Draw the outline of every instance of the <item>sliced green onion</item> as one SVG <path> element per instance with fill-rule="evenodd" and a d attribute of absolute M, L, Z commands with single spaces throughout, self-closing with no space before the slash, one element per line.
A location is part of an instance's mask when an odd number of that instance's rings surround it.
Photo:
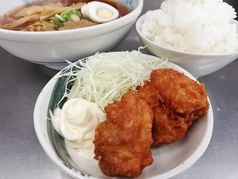
<path fill-rule="evenodd" d="M 69 7 L 59 15 L 60 14 L 56 14 L 51 20 L 51 23 L 59 28 L 60 26 L 61 28 L 64 24 L 64 22 L 72 21 L 76 22 L 77 21 L 81 19 L 79 18 L 83 15 L 78 11 L 77 12 L 74 8 L 74 5 L 70 6 L 72 7 Z"/>
<path fill-rule="evenodd" d="M 75 14 L 71 14 L 70 16 L 70 20 L 74 22 L 76 22 L 80 20 L 79 16 L 78 16 Z"/>

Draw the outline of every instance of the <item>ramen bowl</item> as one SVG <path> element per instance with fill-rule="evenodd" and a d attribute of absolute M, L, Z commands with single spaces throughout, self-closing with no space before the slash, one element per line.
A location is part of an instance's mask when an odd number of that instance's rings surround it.
<path fill-rule="evenodd" d="M 38 32 L 29 32 L 0 29 L 0 44 L 5 50 L 18 57 L 29 62 L 43 65 L 52 69 L 59 70 L 68 65 L 64 60 L 75 61 L 86 56 L 92 55 L 98 52 L 108 51 L 111 50 L 121 43 L 128 34 L 142 10 L 143 4 L 143 0 L 115 0 L 115 1 L 124 5 L 130 10 L 130 13 L 122 17 L 112 21 L 94 26 L 69 30 Z M 13 2 L 10 1 L 6 2 L 0 1 L 0 16 L 13 9 L 19 6 L 33 2 L 35 0 L 16 0 Z"/>
<path fill-rule="evenodd" d="M 209 53 L 209 54 L 185 52 L 180 50 L 169 48 L 158 44 L 144 36 L 141 32 L 142 30 L 142 23 L 147 20 L 146 19 L 146 13 L 139 18 L 138 19 L 136 23 L 136 30 L 140 40 L 143 45 L 144 46 L 145 46 L 148 53 L 160 57 L 167 57 L 169 61 L 173 62 L 177 64 L 185 69 L 193 75 L 193 76 L 198 77 L 204 76 L 212 73 L 224 67 L 232 62 L 238 58 L 238 51 L 237 51 L 230 53 L 215 54 Z M 233 22 L 238 26 L 238 22 L 237 21 Z"/>
<path fill-rule="evenodd" d="M 74 71 L 73 66 L 68 66 L 57 74 L 48 82 L 39 95 L 34 108 L 34 127 L 39 141 L 42 147 L 50 159 L 61 169 L 73 178 L 80 179 L 85 179 L 89 178 L 93 179 L 100 178 L 108 178 L 100 170 L 96 161 L 83 158 L 73 149 L 69 147 L 62 137 L 55 131 L 52 125 L 49 114 L 49 110 L 53 111 L 55 109 L 65 90 L 65 85 L 69 90 L 72 84 L 68 86 L 67 76 L 63 74 Z M 170 178 L 186 170 L 194 164 L 203 154 L 208 146 L 212 135 L 213 127 L 213 116 L 212 107 L 211 104 L 207 114 L 203 116 L 194 123 L 193 124 L 184 138 L 172 144 L 151 149 L 154 160 L 153 164 L 146 167 L 138 178 L 139 179 L 149 178 L 153 179 L 162 178 Z M 172 62 L 168 62 L 167 67 L 172 68 L 187 75 L 191 79 L 196 80 L 192 75 L 182 68 Z M 154 56 L 143 54 L 143 58 L 153 61 L 157 61 L 160 59 Z M 122 52 L 110 52 L 119 56 L 118 57 L 122 56 Z M 84 59 L 88 61 L 88 58 Z M 80 62 L 74 62 L 77 64 Z M 60 76 L 64 78 L 59 78 Z"/>

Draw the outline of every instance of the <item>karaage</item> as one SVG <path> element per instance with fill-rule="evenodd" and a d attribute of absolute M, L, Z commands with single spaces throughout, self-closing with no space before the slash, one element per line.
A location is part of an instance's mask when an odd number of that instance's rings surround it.
<path fill-rule="evenodd" d="M 153 110 L 154 114 L 153 123 L 153 128 L 152 133 L 154 141 L 153 146 L 159 146 L 163 144 L 169 144 L 183 138 L 192 122 L 199 117 L 207 113 L 209 107 L 209 103 L 207 98 L 207 94 L 205 90 L 204 85 L 197 82 L 189 78 L 182 73 L 179 72 L 172 69 L 159 69 L 151 71 L 150 82 L 146 82 L 144 86 L 138 88 L 138 94 L 142 99 L 146 100 Z"/>
<path fill-rule="evenodd" d="M 151 144 L 153 143 L 152 134 L 152 130 L 153 112 L 150 106 L 146 102 L 146 101 L 137 97 L 137 93 L 133 92 L 130 92 L 122 96 L 121 101 L 115 101 L 104 108 L 107 115 L 107 120 L 99 124 L 95 131 L 95 138 L 94 142 L 95 146 L 95 159 L 99 161 L 99 166 L 101 170 L 105 175 L 109 176 L 113 176 L 136 177 L 140 175 L 145 167 L 151 165 L 153 162 L 152 154 L 150 148 Z"/>
<path fill-rule="evenodd" d="M 179 115 L 187 119 L 188 124 L 193 120 L 207 113 L 209 107 L 209 103 L 207 97 L 207 93 L 206 93 L 204 84 L 198 82 L 193 80 L 181 73 L 172 69 L 160 69 L 156 70 L 152 70 L 150 78 L 152 82 L 158 91 L 160 95 L 163 100 L 166 107 L 169 108 Z"/>
<path fill-rule="evenodd" d="M 150 149 L 151 146 L 159 146 L 163 144 L 169 144 L 183 138 L 187 132 L 189 127 L 194 120 L 207 113 L 209 105 L 204 85 L 196 81 L 189 78 L 183 74 L 172 69 L 160 69 L 151 71 L 150 80 L 145 82 L 143 86 L 138 86 L 136 91 L 131 91 L 123 95 L 120 101 L 115 101 L 104 108 L 107 115 L 107 120 L 99 124 L 95 131 L 95 138 L 94 142 L 95 146 L 95 159 L 99 161 L 99 166 L 102 172 L 108 176 L 113 176 L 136 177 L 140 175 L 145 167 L 151 165 L 153 161 L 152 155 Z"/>

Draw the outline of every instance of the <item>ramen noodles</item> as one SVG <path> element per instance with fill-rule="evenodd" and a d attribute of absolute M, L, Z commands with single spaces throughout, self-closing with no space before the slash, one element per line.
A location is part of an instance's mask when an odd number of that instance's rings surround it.
<path fill-rule="evenodd" d="M 123 16 L 129 13 L 129 9 L 122 4 L 115 1 L 106 0 L 102 0 L 95 2 L 90 2 L 93 0 L 52 0 L 48 1 L 40 1 L 19 7 L 3 15 L 0 19 L 0 28 L 4 29 L 20 31 L 44 31 L 65 30 L 70 29 L 81 28 L 91 26 L 110 21 Z M 86 8 L 87 14 L 82 14 L 81 8 Z M 99 21 L 94 20 L 99 18 L 103 18 L 103 20 Z M 94 7 L 87 8 L 85 7 L 90 5 Z M 94 16 L 98 16 L 96 19 Z M 95 11 L 97 12 L 90 12 Z"/>

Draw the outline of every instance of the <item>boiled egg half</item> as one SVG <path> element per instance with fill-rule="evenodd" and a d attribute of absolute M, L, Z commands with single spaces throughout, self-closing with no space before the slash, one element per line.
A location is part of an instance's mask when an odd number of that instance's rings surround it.
<path fill-rule="evenodd" d="M 93 1 L 81 7 L 81 12 L 83 15 L 83 16 L 88 18 L 92 21 L 98 23 L 103 23 L 111 21 L 119 17 L 119 13 L 117 9 L 110 5 L 105 3 L 96 1 Z"/>

